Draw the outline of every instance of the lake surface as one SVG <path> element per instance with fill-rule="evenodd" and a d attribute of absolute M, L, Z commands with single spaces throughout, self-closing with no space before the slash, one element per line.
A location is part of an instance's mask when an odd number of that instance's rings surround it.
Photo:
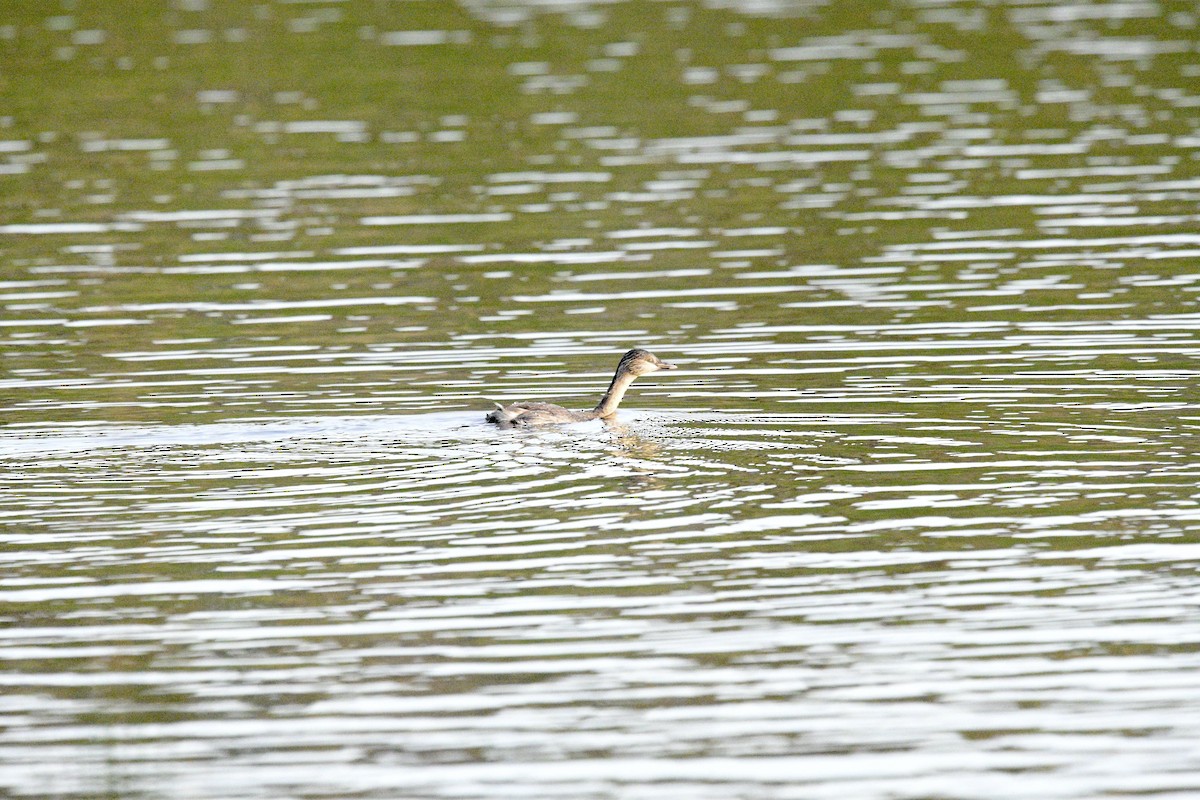
<path fill-rule="evenodd" d="M 0 493 L 0 795 L 74 798 L 998 798 L 1196 797 L 1200 786 L 1200 16 L 1191 2 L 916 2 L 273 2 L 250 4 L 182 0 L 169 4 L 18 3 L 0 13 Z M 493 399 L 595 404 L 622 351 L 642 345 L 681 367 L 637 382 L 616 421 L 534 431 L 498 431 L 482 421 Z"/>

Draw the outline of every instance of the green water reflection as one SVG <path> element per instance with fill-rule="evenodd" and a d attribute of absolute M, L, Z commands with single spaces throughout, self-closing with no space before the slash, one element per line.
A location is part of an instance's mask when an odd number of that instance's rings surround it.
<path fill-rule="evenodd" d="M 1196 461 L 1200 187 L 1197 13 L 1191 2 L 564 2 L 18 2 L 0 11 L 0 490 L 0 790 L 18 796 L 225 797 L 1028 797 L 1181 796 L 1200 790 Z M 683 367 L 637 384 L 618 423 L 517 435 L 481 423 L 492 399 L 594 404 L 622 351 L 640 344 Z"/>

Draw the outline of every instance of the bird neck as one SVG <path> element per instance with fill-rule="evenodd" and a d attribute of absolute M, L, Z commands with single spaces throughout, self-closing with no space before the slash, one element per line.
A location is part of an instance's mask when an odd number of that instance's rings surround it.
<path fill-rule="evenodd" d="M 599 418 L 610 416 L 616 412 L 619 404 L 626 392 L 637 376 L 629 372 L 619 370 L 614 377 L 610 385 L 593 412 Z"/>

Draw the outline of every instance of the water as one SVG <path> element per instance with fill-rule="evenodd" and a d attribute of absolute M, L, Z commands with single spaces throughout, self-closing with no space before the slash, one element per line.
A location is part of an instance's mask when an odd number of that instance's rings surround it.
<path fill-rule="evenodd" d="M 1024 798 L 1191 797 L 1200 792 L 1200 506 L 1196 484 L 1200 179 L 1197 14 L 1189 3 L 425 3 L 186 3 L 121 8 L 27 4 L 0 13 L 0 279 L 3 424 L 0 428 L 0 792 L 16 797 Z M 481 423 L 492 400 L 546 399 L 589 408 L 627 348 L 644 345 L 682 368 L 640 379 L 616 421 L 537 431 L 499 431 Z"/>

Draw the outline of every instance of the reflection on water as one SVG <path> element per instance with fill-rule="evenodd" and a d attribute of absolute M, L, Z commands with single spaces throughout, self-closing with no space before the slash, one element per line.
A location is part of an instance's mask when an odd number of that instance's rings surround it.
<path fill-rule="evenodd" d="M 845 2 L 438 4 L 403 9 L 360 3 L 188 3 L 128 9 L 29 6 L 0 21 L 7 90 L 0 102 L 0 356 L 3 574 L 0 578 L 0 789 L 15 796 L 476 797 L 1189 797 L 1200 791 L 1200 549 L 1196 459 L 1200 187 L 1195 8 L 1171 2 L 868 5 Z M 593 406 L 620 352 L 645 345 L 682 368 L 633 387 L 617 423 L 501 432 L 482 422 L 493 398 Z"/>

